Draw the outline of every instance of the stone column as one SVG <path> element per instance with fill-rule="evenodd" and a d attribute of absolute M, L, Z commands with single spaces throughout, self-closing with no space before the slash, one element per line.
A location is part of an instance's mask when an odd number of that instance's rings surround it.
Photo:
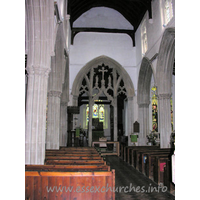
<path fill-rule="evenodd" d="M 133 97 L 128 97 L 127 106 L 127 118 L 128 118 L 127 122 L 128 138 L 128 145 L 131 146 L 131 141 L 130 136 L 132 132 L 133 134 Z"/>
<path fill-rule="evenodd" d="M 50 71 L 50 67 L 51 57 L 54 52 L 53 36 L 54 24 L 54 1 L 52 0 L 45 1 L 41 0 L 25 0 L 26 12 L 26 45 L 27 61 L 28 83 L 27 91 L 26 108 L 25 149 L 25 164 L 44 164 L 45 154 L 45 143 L 46 121 L 46 110 L 47 96 L 48 76 Z"/>
<path fill-rule="evenodd" d="M 61 92 L 59 91 L 49 91 L 48 94 L 48 112 L 47 117 L 48 121 L 47 126 L 47 133 L 46 148 L 49 149 L 59 149 L 59 140 L 60 116 L 60 100 Z"/>
<path fill-rule="evenodd" d="M 27 73 L 26 75 L 25 73 L 25 107 L 26 105 L 27 90 L 28 78 L 28 77 Z"/>
<path fill-rule="evenodd" d="M 114 141 L 117 141 L 118 137 L 117 139 L 118 133 L 118 119 L 117 114 L 118 116 L 117 109 L 118 109 L 117 102 L 117 97 L 114 97 L 114 107 L 113 105 L 114 109 Z"/>
<path fill-rule="evenodd" d="M 92 121 L 93 107 L 93 103 L 92 96 L 89 96 L 89 120 L 88 135 L 88 146 L 90 147 L 92 144 Z"/>
<path fill-rule="evenodd" d="M 29 67 L 27 68 L 28 76 L 27 99 L 26 104 L 26 116 L 25 139 L 25 164 L 44 164 L 45 154 L 45 138 L 46 116 L 46 109 L 47 95 L 48 75 L 50 71 L 50 68 L 44 68 L 37 66 L 33 66 L 35 67 Z"/>
<path fill-rule="evenodd" d="M 172 98 L 173 106 L 172 104 L 173 108 L 173 130 L 175 130 L 175 75 L 172 80 Z"/>
<path fill-rule="evenodd" d="M 171 117 L 170 102 L 171 94 L 159 94 L 158 97 L 158 128 L 160 135 L 160 147 L 163 148 L 168 148 L 170 147 L 170 143 L 171 127 Z"/>
<path fill-rule="evenodd" d="M 138 140 L 138 144 L 139 146 L 143 146 L 147 145 L 147 143 L 146 145 L 147 139 L 146 137 L 148 133 L 149 135 L 149 103 L 141 103 L 143 104 L 139 104 L 139 115 L 140 131 Z"/>
<path fill-rule="evenodd" d="M 67 146 L 67 107 L 68 103 L 66 102 L 61 102 L 60 111 L 60 131 L 59 142 L 60 146 Z"/>

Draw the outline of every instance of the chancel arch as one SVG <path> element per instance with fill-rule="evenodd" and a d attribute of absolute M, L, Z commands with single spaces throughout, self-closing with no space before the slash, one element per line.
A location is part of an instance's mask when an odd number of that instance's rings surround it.
<path fill-rule="evenodd" d="M 113 130 L 112 127 L 110 129 L 113 134 L 111 132 L 111 140 L 118 141 L 118 127 L 119 129 L 118 117 L 119 107 L 123 107 L 125 100 L 127 103 L 127 112 L 128 118 L 127 127 L 127 131 L 129 134 L 132 132 L 133 116 L 133 97 L 135 94 L 134 87 L 132 81 L 130 77 L 126 71 L 119 63 L 112 59 L 106 56 L 101 56 L 94 59 L 88 63 L 80 70 L 75 79 L 72 87 L 73 103 L 74 106 L 81 106 L 84 102 L 89 105 L 89 114 L 88 137 L 89 147 L 92 141 L 92 125 L 93 105 L 96 104 L 100 105 L 103 104 L 110 106 L 110 112 L 112 116 L 110 124 L 113 124 Z"/>

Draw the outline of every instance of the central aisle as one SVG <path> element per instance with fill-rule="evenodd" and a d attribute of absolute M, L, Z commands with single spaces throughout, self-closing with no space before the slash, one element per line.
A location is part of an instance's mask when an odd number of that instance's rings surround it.
<path fill-rule="evenodd" d="M 106 156 L 106 161 L 111 167 L 111 169 L 115 169 L 115 188 L 119 190 L 115 192 L 115 194 L 116 200 L 133 200 L 131 199 L 138 200 L 163 200 L 176 199 L 173 195 L 168 192 L 166 192 L 166 187 L 164 188 L 163 189 L 151 180 L 146 177 L 121 159 L 116 156 Z"/>

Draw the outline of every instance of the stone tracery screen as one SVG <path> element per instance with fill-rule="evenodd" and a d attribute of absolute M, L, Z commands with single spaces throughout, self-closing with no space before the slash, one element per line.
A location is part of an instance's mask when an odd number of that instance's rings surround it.
<path fill-rule="evenodd" d="M 108 66 L 103 63 L 90 68 L 89 71 L 85 71 L 83 75 L 83 80 L 81 86 L 80 84 L 79 95 L 80 99 L 87 99 L 87 101 L 90 99 L 91 104 L 93 104 L 92 111 L 92 118 L 98 118 L 99 122 L 103 122 L 104 129 L 106 129 L 107 125 L 108 124 L 104 121 L 108 119 L 108 115 L 107 108 L 104 104 L 109 104 L 113 106 L 117 106 L 117 99 L 120 95 L 120 97 L 123 100 L 127 98 L 127 91 L 124 83 L 123 76 L 118 71 L 115 67 L 110 67 Z M 89 104 L 87 103 L 86 107 L 84 114 L 83 113 L 84 119 L 86 116 L 85 124 L 88 129 L 89 115 Z"/>

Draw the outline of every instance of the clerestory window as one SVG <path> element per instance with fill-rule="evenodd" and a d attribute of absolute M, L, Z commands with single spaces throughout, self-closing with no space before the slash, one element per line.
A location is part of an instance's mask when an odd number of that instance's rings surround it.
<path fill-rule="evenodd" d="M 141 27 L 141 34 L 142 48 L 142 55 L 144 56 L 147 51 L 148 47 L 147 38 L 147 31 L 146 24 L 146 20 L 144 20 Z"/>
<path fill-rule="evenodd" d="M 164 26 L 166 26 L 170 21 L 173 17 L 173 7 L 172 0 L 165 0 L 164 9 Z"/>

